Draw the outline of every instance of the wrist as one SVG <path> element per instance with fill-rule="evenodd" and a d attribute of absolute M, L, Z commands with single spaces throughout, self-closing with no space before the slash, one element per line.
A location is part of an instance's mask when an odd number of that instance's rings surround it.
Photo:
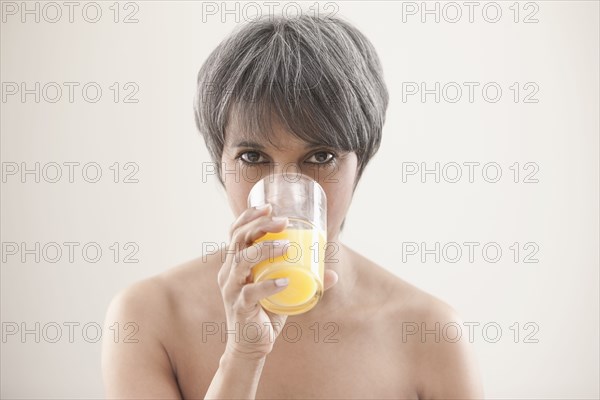
<path fill-rule="evenodd" d="M 253 366 L 262 367 L 262 366 L 266 360 L 266 354 L 258 353 L 243 353 L 235 350 L 227 349 L 226 350 L 221 357 L 220 364 L 223 365 L 242 364 L 246 366 Z"/>

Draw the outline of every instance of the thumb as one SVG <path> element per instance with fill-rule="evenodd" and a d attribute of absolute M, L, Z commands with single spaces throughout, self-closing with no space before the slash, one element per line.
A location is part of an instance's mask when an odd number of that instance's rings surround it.
<path fill-rule="evenodd" d="M 324 273 L 324 290 L 327 290 L 336 284 L 338 281 L 339 276 L 338 276 L 337 272 L 336 272 L 332 270 L 325 270 Z"/>

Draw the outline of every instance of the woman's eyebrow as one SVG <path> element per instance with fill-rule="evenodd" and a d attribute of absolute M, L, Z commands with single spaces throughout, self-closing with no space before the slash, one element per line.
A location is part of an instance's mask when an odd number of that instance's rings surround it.
<path fill-rule="evenodd" d="M 247 147 L 251 148 L 264 149 L 264 146 L 258 143 L 251 141 L 243 140 L 238 142 L 233 146 L 236 147 Z"/>

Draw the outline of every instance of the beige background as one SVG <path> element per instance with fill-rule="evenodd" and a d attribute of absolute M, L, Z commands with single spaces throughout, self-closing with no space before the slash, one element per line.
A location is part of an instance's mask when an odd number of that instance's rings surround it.
<path fill-rule="evenodd" d="M 365 173 L 354 199 L 341 240 L 392 272 L 452 304 L 467 321 L 481 323 L 474 336 L 488 398 L 599 398 L 598 267 L 599 6 L 596 1 L 541 1 L 519 5 L 519 20 L 534 10 L 539 23 L 513 22 L 512 2 L 499 2 L 503 17 L 496 23 L 485 22 L 479 6 L 469 24 L 466 6 L 459 22 L 425 20 L 401 12 L 405 3 L 355 1 L 328 4 L 370 37 L 381 57 L 391 97 L 382 148 Z M 137 8 L 138 23 L 114 23 L 111 2 L 97 2 L 104 13 L 97 24 L 82 19 L 83 1 L 75 11 L 73 24 L 68 22 L 68 8 L 62 7 L 62 20 L 53 23 L 4 12 L 1 28 L 1 82 L 81 83 L 71 104 L 65 91 L 57 103 L 10 96 L 1 103 L 1 156 L 5 172 L 13 163 L 51 167 L 51 161 L 63 165 L 63 177 L 57 184 L 9 175 L 2 183 L 1 208 L 3 255 L 1 274 L 3 337 L 1 363 L 1 398 L 101 398 L 100 341 L 94 343 L 94 324 L 102 324 L 108 302 L 119 289 L 202 254 L 202 243 L 224 241 L 232 216 L 215 178 L 203 183 L 202 166 L 210 160 L 194 125 L 192 107 L 197 70 L 216 44 L 237 24 L 233 15 L 203 17 L 201 3 L 147 1 L 121 9 L 120 19 Z M 430 95 L 423 104 L 416 95 L 402 102 L 403 82 L 427 82 L 429 89 L 436 82 L 497 82 L 504 91 L 498 103 L 485 102 L 477 90 L 473 101 L 435 103 Z M 459 183 L 421 181 L 415 175 L 402 182 L 402 163 L 499 163 L 503 174 L 499 183 L 486 183 L 478 167 L 473 184 L 464 176 Z M 402 262 L 402 242 L 433 243 L 497 242 L 504 254 L 496 264 L 483 260 L 479 246 L 472 264 L 464 256 L 458 263 L 409 256 Z M 77 243 L 74 262 L 68 261 L 67 246 L 57 263 L 9 254 L 9 243 Z M 86 183 L 78 166 L 73 183 L 68 182 L 66 162 L 99 163 L 103 174 L 99 183 Z M 529 81 L 538 85 L 537 103 L 513 102 L 510 87 L 516 81 L 522 86 Z M 512 183 L 512 163 L 523 165 L 528 162 L 538 164 L 537 183 Z M 113 103 L 110 85 L 138 84 L 137 104 Z M 80 95 L 85 82 L 97 82 L 104 91 L 100 102 L 88 103 Z M 84 260 L 80 249 L 88 242 L 97 242 L 104 254 L 95 264 Z M 485 323 L 497 323 L 503 334 L 496 344 L 488 342 L 480 330 Z M 126 162 L 136 163 L 138 183 L 122 183 Z M 6 335 L 14 325 L 34 330 L 39 321 L 40 342 L 33 335 Z M 524 263 L 524 243 L 536 243 L 538 263 Z M 128 241 L 136 243 L 138 263 L 123 263 Z M 527 321 L 537 325 L 536 343 L 524 343 Z M 514 263 L 510 245 L 521 243 L 520 262 Z M 112 183 L 114 162 L 120 162 L 120 183 Z M 62 336 L 52 344 L 54 324 L 62 326 Z M 119 262 L 114 263 L 111 245 L 119 242 Z M 65 324 L 75 323 L 72 344 Z M 514 322 L 519 322 L 519 339 L 514 343 Z M 46 7 L 48 19 L 56 12 Z M 284 2 L 273 10 L 281 14 Z M 48 246 L 47 259 L 55 255 Z M 86 337 L 81 331 L 89 323 Z"/>

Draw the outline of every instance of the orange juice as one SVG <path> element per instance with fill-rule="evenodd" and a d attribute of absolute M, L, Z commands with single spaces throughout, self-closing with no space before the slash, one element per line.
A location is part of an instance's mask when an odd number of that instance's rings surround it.
<path fill-rule="evenodd" d="M 289 244 L 285 245 L 286 250 L 282 256 L 270 258 L 257 264 L 253 267 L 252 274 L 255 282 L 285 277 L 289 279 L 288 286 L 280 292 L 261 300 L 261 305 L 267 310 L 279 314 L 293 315 L 303 313 L 313 308 L 322 296 L 323 288 L 325 237 L 325 233 L 305 221 L 290 219 L 290 224 L 284 231 L 275 233 L 267 233 L 255 242 L 278 240 L 289 240 Z M 266 246 L 264 251 L 272 251 L 270 247 Z"/>

